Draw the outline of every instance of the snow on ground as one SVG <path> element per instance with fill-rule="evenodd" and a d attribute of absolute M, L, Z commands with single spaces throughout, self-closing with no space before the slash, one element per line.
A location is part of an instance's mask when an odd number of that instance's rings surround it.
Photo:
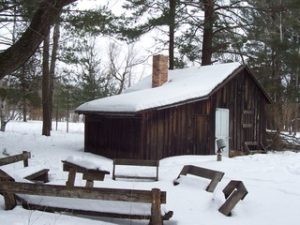
<path fill-rule="evenodd" d="M 106 176 L 104 182 L 96 182 L 94 186 L 101 187 L 143 189 L 149 190 L 156 187 L 167 192 L 167 204 L 163 207 L 174 212 L 174 216 L 165 224 L 192 225 L 279 225 L 287 224 L 292 225 L 299 224 L 300 216 L 300 154 L 291 152 L 275 152 L 264 155 L 257 155 L 231 158 L 223 158 L 223 162 L 216 162 L 216 156 L 180 156 L 167 158 L 160 161 L 159 182 L 136 182 L 121 180 L 113 181 L 110 175 Z M 83 152 L 83 124 L 70 124 L 70 133 L 65 132 L 65 124 L 61 123 L 57 132 L 53 131 L 51 137 L 41 136 L 41 123 L 37 121 L 31 121 L 26 123 L 20 122 L 9 122 L 6 133 L 0 132 L 0 157 L 4 157 L 3 150 L 12 155 L 25 150 L 32 152 L 32 158 L 29 162 L 30 168 L 24 169 L 21 162 L 0 168 L 15 176 L 23 176 L 26 170 L 37 168 L 50 168 L 50 182 L 54 184 L 64 184 L 68 175 L 62 171 L 62 165 L 61 161 L 68 158 L 82 162 L 88 162 L 92 165 L 98 165 L 104 170 L 112 171 L 112 160 Z M 74 217 L 67 215 L 24 210 L 19 206 L 10 211 L 4 211 L 4 199 L 0 195 L 0 224 L 21 225 L 66 225 L 127 224 L 138 225 L 147 224 L 147 221 L 121 220 L 114 220 L 107 218 L 100 220 L 85 218 Z M 208 180 L 191 176 L 183 177 L 179 186 L 173 186 L 173 181 L 177 176 L 183 166 L 189 164 L 222 171 L 226 174 L 213 193 L 209 193 L 204 190 L 208 184 Z M 242 180 L 249 192 L 245 199 L 237 204 L 231 217 L 226 217 L 217 211 L 225 201 L 222 190 L 230 180 Z M 145 173 L 152 173 L 141 168 L 130 170 L 130 168 L 120 168 L 120 172 Z M 120 203 L 113 207 L 121 209 L 128 206 L 133 211 L 137 206 Z M 76 185 L 85 185 L 79 175 L 76 179 Z M 103 202 L 95 203 L 98 207 L 103 206 Z M 89 205 L 85 203 L 81 205 Z"/>

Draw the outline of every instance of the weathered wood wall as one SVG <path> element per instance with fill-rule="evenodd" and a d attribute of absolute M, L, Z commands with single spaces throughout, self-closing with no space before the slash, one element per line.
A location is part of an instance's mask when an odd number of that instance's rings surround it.
<path fill-rule="evenodd" d="M 191 154 L 208 154 L 210 153 L 207 148 L 207 138 L 211 135 L 209 130 L 207 128 L 208 121 L 206 119 L 208 114 L 207 101 L 201 101 L 199 102 L 191 103 L 175 107 L 160 110 L 150 111 L 143 113 L 142 130 L 142 145 L 143 159 L 160 159 L 169 156 Z"/>
<path fill-rule="evenodd" d="M 265 135 L 265 106 L 267 99 L 245 68 L 240 74 L 227 81 L 223 84 L 206 100 L 202 100 L 162 109 L 157 109 L 145 111 L 140 113 L 135 116 L 111 117 L 96 115 L 86 115 L 85 128 L 85 150 L 91 152 L 112 158 L 154 159 L 155 160 L 170 156 L 192 154 L 215 154 L 215 114 L 216 108 L 228 108 L 230 113 L 230 133 L 229 148 L 232 150 L 238 150 L 242 151 L 246 142 L 255 142 L 262 143 Z"/>
<path fill-rule="evenodd" d="M 223 86 L 211 96 L 211 100 L 212 108 L 229 108 L 230 116 L 230 137 L 229 144 L 231 150 L 243 150 L 245 142 L 254 142 L 263 143 L 265 136 L 266 122 L 265 105 L 267 104 L 267 100 L 260 89 L 256 84 L 253 79 L 248 73 L 247 70 L 242 70 L 240 75 L 236 76 Z M 211 129 L 214 129 L 214 120 L 211 124 Z M 211 142 L 211 148 L 215 145 Z"/>
<path fill-rule="evenodd" d="M 141 141 L 140 136 L 140 117 L 109 117 L 93 115 L 86 115 L 85 120 L 85 149 L 86 151 L 105 156 L 111 158 L 141 158 L 142 154 L 139 152 L 141 151 L 139 142 Z"/>

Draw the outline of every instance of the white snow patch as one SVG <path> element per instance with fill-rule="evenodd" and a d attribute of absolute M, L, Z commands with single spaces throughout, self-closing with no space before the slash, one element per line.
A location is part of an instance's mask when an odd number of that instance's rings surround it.
<path fill-rule="evenodd" d="M 163 207 L 174 212 L 174 216 L 165 224 L 190 225 L 230 225 L 234 224 L 253 225 L 280 225 L 284 224 L 299 225 L 300 216 L 299 212 L 300 204 L 300 154 L 292 152 L 275 152 L 262 155 L 256 155 L 232 158 L 224 157 L 222 162 L 216 162 L 216 156 L 179 156 L 167 158 L 160 161 L 159 174 L 159 182 L 135 182 L 123 180 L 112 180 L 111 175 L 105 176 L 104 181 L 95 181 L 96 187 L 150 190 L 155 187 L 167 192 L 167 204 Z M 8 124 L 6 133 L 0 132 L 0 158 L 5 156 L 1 154 L 4 147 L 10 155 L 19 153 L 24 150 L 31 151 L 33 157 L 29 161 L 30 168 L 44 167 L 50 169 L 50 184 L 65 184 L 67 177 L 67 173 L 63 172 L 61 160 L 72 157 L 86 161 L 112 172 L 112 160 L 99 156 L 83 152 L 83 124 L 70 124 L 70 132 L 66 133 L 61 130 L 52 132 L 52 137 L 44 137 L 40 136 L 41 128 L 41 122 L 31 122 L 25 123 L 12 121 Z M 15 225 L 32 225 L 36 224 L 67 225 L 122 224 L 146 225 L 149 221 L 119 220 L 94 220 L 68 216 L 61 214 L 53 214 L 42 212 L 24 210 L 20 206 L 10 211 L 4 211 L 4 199 L 0 194 L 0 223 Z M 218 185 L 213 193 L 206 192 L 205 189 L 210 180 L 190 176 L 182 177 L 179 185 L 173 187 L 173 181 L 178 175 L 184 165 L 193 165 L 225 172 L 223 179 Z M 227 217 L 218 212 L 218 209 L 225 201 L 222 191 L 230 180 L 242 180 L 249 192 L 245 199 L 239 202 L 232 212 L 233 216 Z M 58 201 L 71 207 L 80 207 L 101 209 L 107 202 L 90 200 L 72 202 L 74 201 Z M 113 208 L 118 211 L 127 210 L 139 210 L 140 205 L 111 202 L 107 206 L 108 211 Z M 23 177 L 24 165 L 20 162 L 0 168 Z M 76 176 L 76 185 L 84 186 L 85 182 L 81 176 Z M 146 172 L 143 167 L 138 167 L 139 172 Z M 121 173 L 127 173 L 125 168 Z M 46 200 L 49 205 L 51 200 Z"/>

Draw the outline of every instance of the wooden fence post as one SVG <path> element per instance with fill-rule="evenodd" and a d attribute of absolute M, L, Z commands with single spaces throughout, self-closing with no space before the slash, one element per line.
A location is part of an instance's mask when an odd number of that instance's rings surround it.
<path fill-rule="evenodd" d="M 160 189 L 155 188 L 153 189 L 152 190 L 152 199 L 151 212 L 150 225 L 162 225 L 163 223 L 162 217 L 161 214 L 161 194 Z"/>
<path fill-rule="evenodd" d="M 31 156 L 30 152 L 24 151 L 22 152 L 23 156 L 23 159 L 24 167 L 28 167 L 28 158 L 32 157 Z"/>

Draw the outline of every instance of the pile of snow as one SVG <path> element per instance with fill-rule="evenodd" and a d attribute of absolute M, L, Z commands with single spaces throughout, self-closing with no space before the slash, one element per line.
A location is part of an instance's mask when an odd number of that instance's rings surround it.
<path fill-rule="evenodd" d="M 294 225 L 299 224 L 300 192 L 300 154 L 292 152 L 276 152 L 263 155 L 257 155 L 238 157 L 229 159 L 225 157 L 221 162 L 216 162 L 216 156 L 182 156 L 166 158 L 160 161 L 159 176 L 159 182 L 147 181 L 135 182 L 128 180 L 111 180 L 111 174 L 106 176 L 103 182 L 99 181 L 95 182 L 95 187 L 124 188 L 150 190 L 155 187 L 167 192 L 167 203 L 164 207 L 168 210 L 174 211 L 174 216 L 165 224 L 190 225 L 230 225 L 234 224 L 251 225 L 281 225 L 285 224 Z M 0 133 L 0 158 L 5 156 L 1 154 L 5 148 L 10 155 L 19 153 L 24 150 L 31 151 L 32 157 L 29 162 L 30 167 L 41 167 L 50 169 L 50 184 L 65 184 L 68 174 L 62 171 L 62 161 L 69 157 L 84 162 L 89 162 L 93 165 L 112 172 L 112 160 L 99 156 L 83 152 L 83 124 L 70 124 L 70 133 L 65 133 L 63 125 L 59 131 L 53 131 L 51 137 L 44 137 L 40 135 L 41 129 L 41 122 L 10 122 L 5 133 Z M 148 224 L 148 221 L 121 220 L 107 219 L 103 221 L 69 216 L 61 214 L 53 214 L 42 212 L 24 210 L 19 206 L 10 211 L 4 211 L 4 199 L 0 195 L 0 218 L 1 224 L 20 225 L 33 225 L 37 224 L 58 225 L 135 224 Z M 205 192 L 205 188 L 209 184 L 209 180 L 191 176 L 182 177 L 180 185 L 173 186 L 173 181 L 178 175 L 183 166 L 188 164 L 226 172 L 214 193 Z M 217 211 L 225 200 L 222 191 L 230 180 L 242 180 L 249 193 L 244 200 L 239 202 L 233 210 L 231 217 L 227 217 Z M 22 162 L 0 167 L 4 170 L 19 176 L 24 169 Z M 126 205 L 119 203 L 111 205 L 117 210 L 133 210 L 137 208 L 135 204 Z M 93 203 L 92 207 L 100 207 L 103 201 L 95 201 L 81 204 L 88 208 L 88 203 Z M 85 182 L 80 176 L 76 176 L 76 185 L 84 186 Z M 66 200 L 65 204 L 70 204 L 78 207 L 79 203 Z M 143 167 L 138 167 L 139 173 L 143 173 Z M 122 172 L 126 173 L 126 167 Z M 46 197 L 43 201 L 47 201 Z"/>

